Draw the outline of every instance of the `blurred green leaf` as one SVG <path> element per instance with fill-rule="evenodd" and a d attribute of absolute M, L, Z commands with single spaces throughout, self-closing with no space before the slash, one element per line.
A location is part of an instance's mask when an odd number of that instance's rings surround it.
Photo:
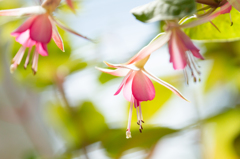
<path fill-rule="evenodd" d="M 95 108 L 91 102 L 84 102 L 84 103 L 77 107 L 73 107 L 70 109 L 57 105 L 52 104 L 48 106 L 46 111 L 46 116 L 48 120 L 53 127 L 62 137 L 66 143 L 69 150 L 82 148 L 80 147 L 85 146 L 86 146 L 95 142 L 99 141 L 99 140 L 104 133 L 108 130 L 107 124 L 105 122 L 104 118 Z"/>
<path fill-rule="evenodd" d="M 234 8 L 232 8 L 231 14 L 232 22 L 233 20 L 233 24 L 231 27 L 230 15 L 228 14 L 223 14 L 212 20 L 212 21 L 218 28 L 221 32 L 220 32 L 209 22 L 199 25 L 195 27 L 189 28 L 184 29 L 184 31 L 191 39 L 196 40 L 215 41 L 220 41 L 239 40 L 240 38 L 240 32 L 236 30 L 238 30 L 240 25 L 240 12 L 239 12 Z M 187 21 L 190 22 L 191 20 Z"/>
<path fill-rule="evenodd" d="M 115 76 L 105 73 L 101 72 L 101 73 L 98 78 L 98 79 L 102 85 L 103 84 L 104 84 L 114 79 L 118 78 L 119 77 Z"/>
<path fill-rule="evenodd" d="M 209 119 L 207 124 L 203 127 L 205 127 L 204 132 L 206 132 L 203 137 L 204 148 L 205 146 L 206 148 L 206 158 L 217 159 L 238 159 L 239 157 L 233 148 L 233 142 L 240 132 L 240 109 L 232 109 L 228 111 Z M 208 140 L 211 139 L 210 141 Z"/>
<path fill-rule="evenodd" d="M 78 146 L 79 146 L 82 141 L 81 137 L 82 133 L 77 130 L 77 127 L 75 121 L 72 117 L 71 114 L 67 108 L 63 107 L 59 104 L 51 104 L 45 109 L 47 109 L 45 112 L 48 123 L 56 130 L 56 132 L 60 134 L 66 143 L 66 146 L 70 148 L 74 148 Z"/>
<path fill-rule="evenodd" d="M 195 0 L 174 0 L 176 1 L 170 0 L 156 0 L 154 1 L 149 3 L 142 6 L 137 7 L 131 10 L 132 13 L 136 18 L 137 19 L 143 22 L 153 22 L 163 20 L 171 20 L 181 18 L 188 15 L 193 14 L 196 10 L 196 4 Z"/>
<path fill-rule="evenodd" d="M 13 1 L 9 1 L 5 0 L 6 1 L 1 1 L 0 4 L 0 10 L 8 9 L 12 9 L 22 7 L 22 6 L 25 2 L 19 0 L 15 0 L 13 4 Z"/>
<path fill-rule="evenodd" d="M 209 91 L 213 86 L 220 85 L 228 83 L 232 83 L 236 84 L 237 87 L 240 88 L 240 84 L 239 80 L 240 74 L 240 55 L 238 50 L 240 49 L 239 46 L 239 42 L 232 42 L 230 43 L 222 43 L 220 46 L 219 43 L 211 43 L 204 45 L 207 47 L 207 51 L 205 55 L 206 59 L 213 59 L 213 65 L 210 72 L 205 85 L 205 91 Z"/>
<path fill-rule="evenodd" d="M 234 149 L 238 156 L 240 157 L 240 134 L 238 134 L 238 136 L 234 139 L 233 143 Z"/>
<path fill-rule="evenodd" d="M 90 144 L 99 141 L 99 138 L 105 133 L 108 128 L 108 127 L 102 114 L 97 111 L 94 106 L 91 102 L 85 102 L 79 107 L 78 108 L 77 113 L 82 124 L 85 132 L 86 134 L 85 139 L 89 145 Z"/>
<path fill-rule="evenodd" d="M 116 158 L 121 156 L 124 151 L 134 148 L 147 149 L 149 149 L 154 145 L 163 137 L 170 134 L 177 132 L 177 130 L 175 130 L 167 128 L 155 127 L 156 128 L 150 127 L 148 127 L 142 131 L 144 132 L 140 134 L 139 130 L 133 130 L 131 131 L 132 135 L 132 139 L 126 139 L 126 133 L 125 135 L 126 130 L 122 129 L 115 129 L 111 130 L 103 136 L 102 142 L 103 146 L 111 157 Z"/>
<path fill-rule="evenodd" d="M 35 151 L 31 150 L 33 151 L 28 151 L 25 155 L 24 153 L 23 159 L 40 159 L 40 158 Z"/>

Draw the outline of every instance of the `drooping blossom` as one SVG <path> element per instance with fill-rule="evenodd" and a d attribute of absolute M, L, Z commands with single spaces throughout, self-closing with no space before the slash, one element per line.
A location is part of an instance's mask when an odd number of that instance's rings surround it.
<path fill-rule="evenodd" d="M 16 37 L 16 41 L 20 43 L 23 46 L 19 50 L 15 56 L 12 61 L 13 63 L 10 68 L 10 71 L 13 72 L 17 67 L 20 63 L 28 47 L 28 54 L 24 66 L 26 68 L 29 62 L 30 55 L 32 51 L 33 46 L 35 46 L 35 50 L 33 52 L 32 69 L 35 75 L 37 71 L 38 61 L 39 54 L 43 56 L 48 56 L 47 45 L 52 38 L 57 46 L 64 52 L 64 47 L 62 39 L 57 29 L 56 24 L 61 28 L 74 34 L 89 40 L 89 39 L 74 31 L 68 28 L 53 18 L 52 12 L 59 6 L 60 0 L 45 0 L 41 6 L 36 6 L 24 8 L 20 8 L 7 10 L 0 10 L 0 16 L 31 16 L 24 23 L 11 34 L 12 36 Z"/>
<path fill-rule="evenodd" d="M 105 62 L 107 66 L 114 68 L 116 68 L 115 70 L 99 68 L 97 66 L 96 68 L 101 71 L 115 76 L 125 76 L 122 82 L 114 95 L 118 95 L 119 94 L 121 90 L 123 90 L 123 94 L 126 100 L 130 102 L 130 109 L 129 113 L 128 124 L 126 132 L 126 136 L 127 138 L 131 138 L 131 131 L 130 131 L 133 106 L 135 107 L 137 114 L 139 129 L 140 132 L 142 132 L 142 123 L 144 123 L 142 116 L 141 103 L 143 101 L 149 101 L 154 99 L 155 95 L 155 89 L 151 80 L 149 79 L 151 79 L 166 87 L 176 94 L 182 98 L 187 101 L 187 99 L 174 87 L 158 78 L 149 72 L 145 70 L 144 66 L 148 60 L 149 56 L 141 60 L 130 64 L 131 63 L 121 64 L 112 64 Z"/>
<path fill-rule="evenodd" d="M 135 62 L 145 58 L 168 42 L 168 45 L 170 57 L 170 61 L 173 65 L 174 70 L 184 70 L 184 73 L 188 84 L 188 77 L 187 72 L 188 72 L 186 68 L 190 68 L 189 69 L 193 78 L 195 82 L 200 74 L 197 63 L 195 58 L 202 59 L 204 59 L 202 55 L 200 54 L 200 50 L 195 46 L 191 40 L 181 29 L 182 28 L 194 27 L 195 26 L 207 22 L 225 12 L 226 13 L 229 9 L 230 4 L 227 3 L 227 4 L 223 6 L 220 10 L 211 15 L 203 17 L 198 20 L 185 24 L 180 25 L 176 22 L 178 21 L 166 21 L 165 33 L 161 33 L 156 36 L 152 41 L 135 55 L 128 63 L 131 64 Z"/>

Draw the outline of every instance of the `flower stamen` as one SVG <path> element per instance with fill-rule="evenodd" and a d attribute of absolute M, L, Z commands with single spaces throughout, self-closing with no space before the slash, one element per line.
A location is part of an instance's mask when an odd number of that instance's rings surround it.
<path fill-rule="evenodd" d="M 29 65 L 29 61 L 31 50 L 32 52 L 32 48 L 31 46 L 28 50 L 28 54 L 25 61 L 24 67 L 26 70 L 28 63 Z"/>
<path fill-rule="evenodd" d="M 37 71 L 38 65 L 38 59 L 39 55 L 36 49 L 33 56 L 33 62 L 32 66 L 33 74 L 35 75 Z"/>
<path fill-rule="evenodd" d="M 22 46 L 19 50 L 15 56 L 12 61 L 13 63 L 10 67 L 10 72 L 13 73 L 16 69 L 17 67 L 20 63 L 23 57 L 26 47 L 24 46 Z"/>
<path fill-rule="evenodd" d="M 133 102 L 131 102 L 130 107 L 129 113 L 128 124 L 126 133 L 126 137 L 127 139 L 131 138 L 131 134 L 130 130 L 131 124 L 132 115 L 133 107 Z M 133 97 L 132 96 L 132 98 L 133 98 Z"/>
<path fill-rule="evenodd" d="M 199 81 L 200 83 L 201 79 L 199 76 L 201 75 L 201 72 L 199 70 L 200 67 L 195 60 L 193 56 L 190 52 L 186 52 L 187 64 L 187 65 L 190 70 L 192 78 L 193 76 L 193 81 L 195 82 Z M 187 72 L 188 72 L 185 68 L 184 70 L 184 76 L 186 80 L 187 84 L 189 84 Z M 198 81 L 197 79 L 198 77 Z"/>

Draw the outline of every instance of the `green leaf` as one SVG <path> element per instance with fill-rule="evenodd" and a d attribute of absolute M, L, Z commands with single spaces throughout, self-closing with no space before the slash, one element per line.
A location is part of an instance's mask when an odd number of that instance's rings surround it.
<path fill-rule="evenodd" d="M 151 2 L 142 6 L 137 7 L 131 10 L 132 13 L 136 18 L 137 19 L 143 22 L 153 22 L 163 20 L 169 20 L 178 19 L 191 14 L 195 13 L 196 9 L 196 4 L 195 0 L 158 0 Z"/>
<path fill-rule="evenodd" d="M 97 111 L 94 106 L 91 102 L 85 102 L 79 107 L 78 108 L 77 113 L 84 129 L 86 137 L 85 135 L 85 139 L 88 144 L 90 144 L 99 141 L 99 140 L 102 136 L 108 129 L 108 127 L 106 123 L 105 122 L 104 116 Z"/>
<path fill-rule="evenodd" d="M 115 76 L 105 73 L 101 72 L 101 73 L 98 78 L 98 79 L 102 85 L 103 84 L 104 84 L 114 79 L 118 78 L 119 77 Z"/>
<path fill-rule="evenodd" d="M 206 158 L 217 159 L 235 159 L 239 158 L 233 147 L 233 142 L 236 138 L 238 135 L 240 131 L 240 109 L 236 108 L 235 108 L 209 119 L 207 124 L 204 125 L 203 141 L 204 145 L 203 146 L 207 148 L 205 152 L 206 156 Z M 211 139 L 210 141 L 208 140 Z"/>
<path fill-rule="evenodd" d="M 227 43 L 221 43 L 221 45 L 218 44 L 220 43 L 210 43 L 205 45 L 206 49 L 207 47 L 207 51 L 205 54 L 206 60 L 213 59 L 213 64 L 210 72 L 208 77 L 207 78 L 205 86 L 205 92 L 209 91 L 210 90 L 215 86 L 217 86 L 221 87 L 223 84 L 234 83 L 236 87 L 240 88 L 240 84 L 239 80 L 240 74 L 240 69 L 239 65 L 240 61 L 240 55 L 239 51 L 240 47 L 239 46 L 240 42 L 229 42 Z"/>
<path fill-rule="evenodd" d="M 102 140 L 102 142 L 103 146 L 111 157 L 116 158 L 121 156 L 124 151 L 134 148 L 149 149 L 153 146 L 158 142 L 158 140 L 167 135 L 177 132 L 177 130 L 170 129 L 168 128 L 158 127 L 152 128 L 148 127 L 143 130 L 143 133 L 140 133 L 139 130 L 133 130 L 131 131 L 132 135 L 132 139 L 126 139 L 126 133 L 125 135 L 126 130 L 122 129 L 115 129 L 111 130 L 107 133 L 105 135 Z"/>
<path fill-rule="evenodd" d="M 82 146 L 86 146 L 98 141 L 108 129 L 108 127 L 106 123 L 105 122 L 103 115 L 99 113 L 91 102 L 85 102 L 83 103 L 77 107 L 73 107 L 69 108 L 67 107 L 63 107 L 59 104 L 50 104 L 47 108 L 46 113 L 46 117 L 48 121 L 56 131 L 56 132 L 60 134 L 66 143 L 68 150 L 72 150 L 81 148 Z"/>
<path fill-rule="evenodd" d="M 233 143 L 234 149 L 238 156 L 240 157 L 240 134 L 238 134 L 238 136 L 234 139 Z"/>
<path fill-rule="evenodd" d="M 231 27 L 230 15 L 228 14 L 223 14 L 219 16 L 212 20 L 212 21 L 217 27 L 220 31 L 220 32 L 209 22 L 199 25 L 195 27 L 189 28 L 184 29 L 184 31 L 191 39 L 195 40 L 214 41 L 230 41 L 239 40 L 240 38 L 239 25 L 240 27 L 240 12 L 239 12 L 234 8 L 232 8 L 231 14 L 232 22 L 233 20 L 233 24 Z M 191 20 L 187 21 L 190 22 Z"/>

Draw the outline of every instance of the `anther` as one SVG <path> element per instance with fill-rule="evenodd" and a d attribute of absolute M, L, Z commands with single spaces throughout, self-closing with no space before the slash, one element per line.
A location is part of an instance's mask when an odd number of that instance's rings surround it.
<path fill-rule="evenodd" d="M 196 77 L 194 75 L 194 81 L 196 84 L 197 80 Z"/>
<path fill-rule="evenodd" d="M 130 131 L 126 131 L 126 137 L 127 139 L 132 138 L 131 133 Z"/>
<path fill-rule="evenodd" d="M 144 123 L 143 119 L 142 121 L 141 119 L 142 123 Z"/>
<path fill-rule="evenodd" d="M 10 72 L 12 73 L 16 70 L 17 66 L 14 64 L 13 63 L 10 67 Z"/>
<path fill-rule="evenodd" d="M 139 129 L 140 133 L 142 133 L 142 129 Z"/>

